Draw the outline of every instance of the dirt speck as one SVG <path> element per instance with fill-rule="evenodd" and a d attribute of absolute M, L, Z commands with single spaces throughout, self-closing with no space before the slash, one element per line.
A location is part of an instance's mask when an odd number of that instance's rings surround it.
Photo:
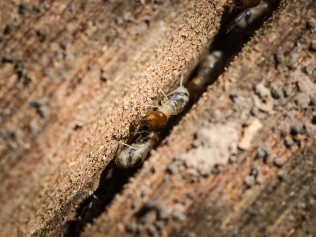
<path fill-rule="evenodd" d="M 279 168 L 281 168 L 285 163 L 285 159 L 281 157 L 278 157 L 274 159 L 274 165 Z"/>
<path fill-rule="evenodd" d="M 255 177 L 251 175 L 249 175 L 244 178 L 244 183 L 248 188 L 252 187 L 255 183 Z"/>
<path fill-rule="evenodd" d="M 261 148 L 257 148 L 259 149 L 257 150 L 255 158 L 258 159 L 264 160 L 263 161 L 264 163 L 268 163 L 269 161 L 269 157 L 271 153 L 271 149 L 267 147 L 259 147 Z"/>

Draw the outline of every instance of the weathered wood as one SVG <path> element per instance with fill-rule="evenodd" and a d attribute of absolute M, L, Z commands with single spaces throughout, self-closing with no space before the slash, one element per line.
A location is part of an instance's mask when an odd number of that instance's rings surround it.
<path fill-rule="evenodd" d="M 189 73 L 214 37 L 219 27 L 225 0 L 203 1 L 171 1 L 152 3 L 121 1 L 101 1 L 88 3 L 77 1 L 33 1 L 25 3 L 18 1 L 0 3 L 0 29 L 0 99 L 0 212 L 1 236 L 54 236 L 63 234 L 62 224 L 74 217 L 78 205 L 98 187 L 100 174 L 112 159 L 121 143 L 127 141 L 135 126 L 148 109 L 146 105 L 154 103 L 161 98 L 161 89 L 167 92 L 175 88 L 181 75 Z M 314 0 L 284 0 L 274 16 L 233 61 L 227 70 L 188 113 L 159 147 L 103 214 L 85 229 L 83 236 L 125 236 L 129 234 L 168 236 L 312 236 L 315 232 L 315 161 L 316 119 L 315 111 L 316 79 L 315 52 L 316 12 Z"/>
<path fill-rule="evenodd" d="M 186 75 L 197 62 L 219 27 L 221 13 L 226 0 L 208 1 L 172 1 L 152 3 L 121 1 L 95 1 L 91 2 L 71 1 L 35 1 L 24 3 L 18 1 L 1 3 L 0 74 L 1 139 L 0 150 L 1 161 L 0 166 L 1 187 L 0 192 L 0 212 L 1 236 L 49 236 L 62 234 L 61 225 L 72 217 L 79 204 L 96 189 L 101 172 L 114 156 L 119 145 L 127 140 L 133 126 L 149 110 L 146 106 L 160 99 L 162 89 L 167 93 L 179 83 L 180 74 Z"/>
<path fill-rule="evenodd" d="M 316 55 L 312 45 L 315 43 L 315 26 L 316 12 L 314 1 L 296 1 L 282 1 L 280 8 L 262 30 L 257 33 L 219 79 L 172 131 L 166 139 L 152 155 L 139 172 L 115 199 L 107 211 L 86 228 L 82 236 L 128 236 L 128 233 L 138 236 L 271 236 L 313 236 L 316 232 L 315 226 L 316 218 L 314 214 L 316 209 L 315 183 L 316 127 L 315 123 L 316 79 Z M 220 163 L 220 167 L 212 166 Z"/>

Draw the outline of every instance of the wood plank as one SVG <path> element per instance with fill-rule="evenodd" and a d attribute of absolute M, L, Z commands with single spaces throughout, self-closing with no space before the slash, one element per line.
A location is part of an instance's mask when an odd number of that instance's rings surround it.
<path fill-rule="evenodd" d="M 315 155 L 316 127 L 315 123 L 316 79 L 315 53 L 312 46 L 315 39 L 315 22 L 316 12 L 314 1 L 281 1 L 281 6 L 270 21 L 254 37 L 228 67 L 226 72 L 208 90 L 198 102 L 172 131 L 135 176 L 102 215 L 86 228 L 82 236 L 127 236 L 131 235 L 140 236 L 311 236 L 315 234 L 315 189 Z"/>
<path fill-rule="evenodd" d="M 121 1 L 96 1 L 90 2 L 69 0 L 67 1 L 34 1 L 26 3 L 19 1 L 1 3 L 1 23 L 0 56 L 1 60 L 0 73 L 1 142 L 0 147 L 0 176 L 2 181 L 0 191 L 0 214 L 1 236 L 54 236 L 62 233 L 61 225 L 75 215 L 75 211 L 80 203 L 96 189 L 102 171 L 112 159 L 121 143 L 128 140 L 133 127 L 148 110 L 147 104 L 151 104 L 162 96 L 160 90 L 168 92 L 178 85 L 181 74 L 187 74 L 197 62 L 219 27 L 221 14 L 226 0 L 208 1 L 169 1 L 165 2 Z"/>

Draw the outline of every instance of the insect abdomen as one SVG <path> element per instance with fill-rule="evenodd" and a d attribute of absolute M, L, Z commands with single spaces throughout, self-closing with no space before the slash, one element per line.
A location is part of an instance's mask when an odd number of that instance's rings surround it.
<path fill-rule="evenodd" d="M 176 92 L 168 96 L 169 102 L 174 111 L 173 111 L 172 115 L 176 115 L 182 112 L 186 105 L 188 104 L 189 100 L 189 93 L 187 92 Z"/>

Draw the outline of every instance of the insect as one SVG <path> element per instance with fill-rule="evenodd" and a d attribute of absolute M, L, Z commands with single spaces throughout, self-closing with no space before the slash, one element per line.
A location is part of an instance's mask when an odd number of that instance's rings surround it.
<path fill-rule="evenodd" d="M 186 105 L 188 104 L 190 95 L 189 96 L 189 91 L 182 85 L 183 79 L 181 79 L 181 82 L 179 87 L 173 91 L 168 95 L 165 95 L 165 97 L 162 101 L 161 104 L 162 105 L 157 107 L 157 110 L 149 112 L 148 114 L 143 117 L 142 121 L 142 125 L 149 129 L 150 130 L 157 130 L 162 128 L 165 127 L 171 115 L 172 116 L 177 115 L 182 112 Z"/>
<path fill-rule="evenodd" d="M 197 68 L 197 75 L 190 81 L 189 82 L 187 87 L 190 93 L 191 97 L 193 101 L 196 101 L 203 90 L 205 90 L 206 86 L 214 81 L 220 72 L 220 71 L 224 65 L 224 55 L 222 51 L 216 50 L 214 51 L 209 53 L 199 64 Z"/>
<path fill-rule="evenodd" d="M 261 1 L 262 0 L 230 0 L 228 4 L 233 6 L 237 8 L 249 8 L 257 6 Z"/>
<path fill-rule="evenodd" d="M 270 8 L 268 3 L 262 0 L 259 4 L 245 10 L 238 15 L 237 16 L 233 21 L 233 22 L 229 24 L 227 32 L 229 32 L 233 29 L 235 29 L 235 31 L 239 31 L 247 29 L 251 26 L 252 26 L 257 22 L 264 17 L 267 12 L 269 12 Z"/>
<path fill-rule="evenodd" d="M 132 168 L 137 166 L 141 164 L 146 158 L 151 149 L 153 148 L 158 141 L 159 137 L 157 132 L 150 132 L 149 134 L 144 137 L 137 140 L 131 145 L 124 144 L 127 146 L 118 152 L 117 156 L 114 159 L 115 164 L 119 167 L 122 168 Z"/>

